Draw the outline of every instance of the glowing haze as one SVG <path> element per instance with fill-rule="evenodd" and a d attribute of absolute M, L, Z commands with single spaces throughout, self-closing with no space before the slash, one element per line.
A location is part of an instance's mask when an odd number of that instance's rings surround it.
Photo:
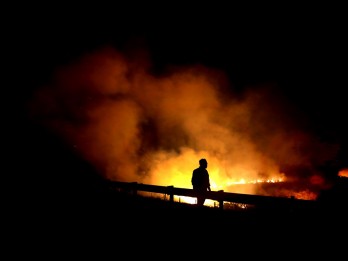
<path fill-rule="evenodd" d="M 34 95 L 30 105 L 31 116 L 56 131 L 87 160 L 95 166 L 100 174 L 111 180 L 190 188 L 192 170 L 198 166 L 198 159 L 205 157 L 208 161 L 208 166 L 213 190 L 246 193 L 260 193 L 255 186 L 239 186 L 234 189 L 233 184 L 267 182 L 279 182 L 302 177 L 289 176 L 281 171 L 281 166 L 304 166 L 310 169 L 312 165 L 325 160 L 333 154 L 335 149 L 322 144 L 305 132 L 297 128 L 296 122 L 286 104 L 274 91 L 271 86 L 254 88 L 237 95 L 232 92 L 223 73 L 200 65 L 188 67 L 174 68 L 161 75 L 150 74 L 151 63 L 143 59 L 139 60 L 131 59 L 111 48 L 105 48 L 86 55 L 78 60 L 57 70 L 50 84 L 39 89 Z M 300 195 L 294 187 L 294 195 Z"/>

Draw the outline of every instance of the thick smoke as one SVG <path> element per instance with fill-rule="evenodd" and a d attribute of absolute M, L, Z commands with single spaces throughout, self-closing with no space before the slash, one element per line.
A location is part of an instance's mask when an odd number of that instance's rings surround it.
<path fill-rule="evenodd" d="M 111 180 L 134 181 L 160 185 L 170 185 L 191 188 L 190 179 L 193 168 L 197 167 L 199 158 L 205 157 L 208 161 L 208 168 L 214 188 L 229 190 L 229 186 L 234 183 L 287 177 L 282 166 L 303 167 L 314 171 L 314 165 L 326 160 L 334 154 L 336 148 L 321 143 L 313 137 L 300 129 L 292 111 L 272 86 L 259 86 L 237 95 L 223 85 L 227 82 L 222 72 L 200 66 L 185 67 L 170 70 L 166 74 L 156 75 L 149 73 L 151 67 L 149 61 L 130 59 L 110 47 L 89 54 L 57 71 L 50 84 L 39 89 L 30 104 L 31 115 L 63 136 L 81 155 L 95 166 L 102 175 Z M 243 192 L 256 192 L 252 189 Z"/>

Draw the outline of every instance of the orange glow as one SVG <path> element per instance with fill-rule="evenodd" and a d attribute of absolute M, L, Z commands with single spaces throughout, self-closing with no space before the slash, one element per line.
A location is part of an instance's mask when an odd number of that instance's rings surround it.
<path fill-rule="evenodd" d="M 166 186 L 173 185 L 174 187 L 187 188 L 192 188 L 191 181 L 192 170 L 198 166 L 198 159 L 203 158 L 208 159 L 208 167 L 207 169 L 210 175 L 211 187 L 212 191 L 224 190 L 225 192 L 229 192 L 251 194 L 256 194 L 255 187 L 251 186 L 247 186 L 244 188 L 239 187 L 237 191 L 232 189 L 233 185 L 240 184 L 274 183 L 286 181 L 285 175 L 276 171 L 276 169 L 269 165 L 269 171 L 268 175 L 264 174 L 262 175 L 249 167 L 231 164 L 214 156 L 210 156 L 209 152 L 203 152 L 197 153 L 191 149 L 183 149 L 180 154 L 168 155 L 164 153 L 157 155 L 157 159 L 152 162 L 153 167 L 151 172 L 142 182 L 149 184 L 153 184 Z M 175 197 L 174 200 L 189 203 L 195 203 L 197 199 L 188 197 Z M 205 205 L 214 206 L 217 202 L 207 199 Z"/>
<path fill-rule="evenodd" d="M 325 183 L 325 182 L 324 178 L 318 175 L 314 175 L 310 177 L 310 180 L 311 184 L 316 185 L 321 185 Z"/>
<path fill-rule="evenodd" d="M 281 196 L 286 197 L 293 197 L 297 199 L 308 200 L 316 200 L 318 195 L 318 194 L 314 192 L 309 190 L 310 189 L 307 189 L 299 191 L 291 190 L 282 190 L 281 192 Z"/>
<path fill-rule="evenodd" d="M 343 177 L 348 177 L 348 169 L 343 169 L 339 171 L 338 176 Z"/>
<path fill-rule="evenodd" d="M 59 69 L 52 80 L 52 84 L 38 89 L 29 105 L 28 111 L 32 117 L 53 129 L 102 175 L 111 180 L 187 188 L 191 188 L 191 176 L 200 158 L 207 158 L 212 190 L 248 194 L 284 195 L 285 191 L 281 193 L 258 190 L 259 185 L 265 183 L 281 183 L 286 181 L 286 174 L 281 171 L 281 166 L 301 167 L 311 170 L 313 162 L 324 162 L 334 154 L 336 148 L 320 142 L 298 126 L 286 103 L 275 93 L 271 86 L 264 86 L 247 90 L 241 94 L 234 94 L 231 87 L 226 88 L 227 77 L 221 72 L 201 66 L 178 68 L 158 77 L 148 73 L 150 62 L 129 60 L 131 56 L 125 56 L 110 47 L 92 52 L 73 63 Z M 307 192 L 299 193 L 295 187 L 286 192 L 288 196 L 303 197 L 314 197 Z M 310 183 L 317 184 L 324 182 L 319 176 L 313 176 Z M 195 198 L 182 198 L 175 199 L 184 202 L 195 203 Z M 207 200 L 205 205 L 212 205 L 216 203 Z M 340 175 L 347 175 L 347 171 L 342 171 Z"/>

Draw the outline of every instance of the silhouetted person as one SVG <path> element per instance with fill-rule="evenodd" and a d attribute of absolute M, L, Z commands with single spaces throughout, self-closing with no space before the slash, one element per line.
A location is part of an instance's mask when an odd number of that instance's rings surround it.
<path fill-rule="evenodd" d="M 197 194 L 197 205 L 202 207 L 205 201 L 205 195 L 206 191 L 211 191 L 210 186 L 210 181 L 209 174 L 206 168 L 208 164 L 206 159 L 203 158 L 199 160 L 199 167 L 193 170 L 191 181 L 193 188 L 193 189 Z"/>

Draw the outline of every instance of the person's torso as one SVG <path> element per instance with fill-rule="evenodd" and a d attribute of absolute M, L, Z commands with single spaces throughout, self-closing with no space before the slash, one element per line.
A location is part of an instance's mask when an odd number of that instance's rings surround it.
<path fill-rule="evenodd" d="M 207 170 L 203 168 L 198 168 L 194 170 L 194 172 L 193 177 L 194 175 L 193 185 L 198 186 L 207 186 L 209 182 L 209 176 Z"/>

